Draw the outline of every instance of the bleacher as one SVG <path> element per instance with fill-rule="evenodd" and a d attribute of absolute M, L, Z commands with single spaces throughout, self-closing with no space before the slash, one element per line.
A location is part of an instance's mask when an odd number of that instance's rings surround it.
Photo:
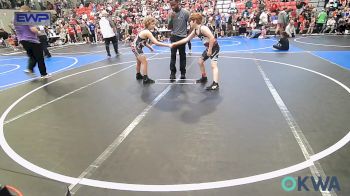
<path fill-rule="evenodd" d="M 265 0 L 265 3 L 266 9 L 271 10 L 275 7 L 278 9 L 282 9 L 285 7 L 289 10 L 293 12 L 295 12 L 296 8 L 296 0 L 291 0 L 288 2 L 281 2 L 281 0 Z M 218 0 L 217 3 L 216 9 L 221 13 L 229 13 L 231 0 Z M 307 4 L 311 4 L 319 10 L 324 6 L 324 4 L 325 0 L 305 0 L 303 1 Z M 242 13 L 246 8 L 245 4 L 246 0 L 235 0 L 236 4 L 236 8 L 238 11 L 238 13 Z M 252 0 L 252 10 L 255 10 L 259 8 L 259 1 L 257 0 Z"/>
<path fill-rule="evenodd" d="M 225 13 L 223 14 L 229 13 L 230 6 L 231 0 L 217 0 L 216 8 L 219 12 L 220 13 Z"/>

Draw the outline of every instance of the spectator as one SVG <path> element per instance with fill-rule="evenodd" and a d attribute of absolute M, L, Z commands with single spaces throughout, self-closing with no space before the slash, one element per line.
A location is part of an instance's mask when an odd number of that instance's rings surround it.
<path fill-rule="evenodd" d="M 245 9 L 242 13 L 242 17 L 244 18 L 248 18 L 250 15 L 248 9 Z"/>
<path fill-rule="evenodd" d="M 233 26 L 235 18 L 234 14 L 232 12 L 228 18 L 227 27 L 228 36 L 232 36 L 233 34 Z"/>
<path fill-rule="evenodd" d="M 306 5 L 306 3 L 302 0 L 297 0 L 296 5 L 296 10 L 297 16 L 301 14 L 303 12 L 304 8 Z"/>
<path fill-rule="evenodd" d="M 78 24 L 76 24 L 75 27 L 76 35 L 78 40 L 76 41 L 81 42 L 83 41 L 82 33 L 82 29 L 80 25 Z"/>
<path fill-rule="evenodd" d="M 311 21 L 310 21 L 308 29 L 307 34 L 312 34 L 316 25 L 316 18 L 314 17 L 312 17 Z"/>
<path fill-rule="evenodd" d="M 265 10 L 263 10 L 260 15 L 259 20 L 260 18 L 259 23 L 259 25 L 265 26 L 268 25 L 268 16 Z"/>
<path fill-rule="evenodd" d="M 247 9 L 251 9 L 253 6 L 252 0 L 247 0 L 245 4 L 245 6 Z"/>
<path fill-rule="evenodd" d="M 0 28 L 0 39 L 6 40 L 7 38 L 8 40 L 9 35 L 3 28 Z"/>
<path fill-rule="evenodd" d="M 90 34 L 90 42 L 94 44 L 96 44 L 97 41 L 96 40 L 95 28 L 96 28 L 95 24 L 91 21 L 89 21 L 88 24 L 88 26 Z"/>
<path fill-rule="evenodd" d="M 237 12 L 235 0 L 231 0 L 230 7 L 229 6 L 229 11 L 232 15 L 232 13 L 236 13 Z"/>
<path fill-rule="evenodd" d="M 9 34 L 2 28 L 0 28 L 0 37 L 1 45 L 6 46 L 4 47 L 8 47 L 7 40 L 9 38 Z"/>
<path fill-rule="evenodd" d="M 295 24 L 294 26 L 294 22 L 292 19 L 287 26 L 285 32 L 287 33 L 289 37 L 295 37 L 296 33 Z"/>
<path fill-rule="evenodd" d="M 119 56 L 118 45 L 118 41 L 116 37 L 116 31 L 115 26 L 111 21 L 106 18 L 108 15 L 107 11 L 103 10 L 105 11 L 102 11 L 102 17 L 100 21 L 99 22 L 100 28 L 102 35 L 103 38 L 105 42 L 105 45 L 108 57 L 111 57 L 109 45 L 111 41 L 114 48 L 114 50 L 117 56 Z"/>
<path fill-rule="evenodd" d="M 48 46 L 48 39 L 45 27 L 43 26 L 38 26 L 38 36 L 39 40 L 42 45 L 42 48 L 45 56 L 49 58 L 51 57 L 51 55 L 48 49 L 47 50 Z"/>
<path fill-rule="evenodd" d="M 264 39 L 268 38 L 267 35 L 267 31 L 265 26 L 262 26 L 261 29 L 261 33 L 259 37 L 259 39 Z"/>
<path fill-rule="evenodd" d="M 72 43 L 76 43 L 76 36 L 74 28 L 70 25 L 68 25 L 67 30 L 69 37 L 68 38 L 71 44 Z"/>
<path fill-rule="evenodd" d="M 318 33 L 322 32 L 322 30 L 327 19 L 327 14 L 323 8 L 322 11 L 318 14 L 316 28 Z"/>
<path fill-rule="evenodd" d="M 333 17 L 329 19 L 328 20 L 326 26 L 322 32 L 322 33 L 326 33 L 328 30 L 330 34 L 331 33 L 335 30 L 336 21 L 334 17 Z"/>
<path fill-rule="evenodd" d="M 288 19 L 288 14 L 286 12 L 287 8 L 285 8 L 287 7 L 283 8 L 283 10 L 279 12 L 278 16 L 278 20 L 277 27 L 275 33 L 276 34 L 278 34 L 278 32 L 283 31 L 284 31 L 284 29 L 286 26 Z"/>
<path fill-rule="evenodd" d="M 337 33 L 340 34 L 344 34 L 347 27 L 349 28 L 349 22 L 350 20 L 345 18 L 344 16 L 343 18 L 339 19 L 338 24 Z"/>
<path fill-rule="evenodd" d="M 280 33 L 281 37 L 278 42 L 277 44 L 273 45 L 273 48 L 279 50 L 285 51 L 289 50 L 289 46 L 288 35 L 287 33 L 283 31 L 283 32 Z"/>

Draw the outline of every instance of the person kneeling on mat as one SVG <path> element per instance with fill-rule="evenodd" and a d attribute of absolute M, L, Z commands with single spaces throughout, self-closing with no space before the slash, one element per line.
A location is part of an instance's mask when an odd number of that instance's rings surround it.
<path fill-rule="evenodd" d="M 153 31 L 156 25 L 156 19 L 152 17 L 145 17 L 143 21 L 145 28 L 146 29 L 141 30 L 138 34 L 131 46 L 132 50 L 132 51 L 135 55 L 137 60 L 136 72 L 136 79 L 138 80 L 142 80 L 143 78 L 143 84 L 145 84 L 154 83 L 155 81 L 149 78 L 148 77 L 148 64 L 147 59 L 143 52 L 143 48 L 144 46 L 148 47 L 153 53 L 153 48 L 149 45 L 148 40 L 148 39 L 156 45 L 161 46 L 170 47 L 170 44 L 165 44 L 158 41 L 153 35 L 151 31 L 152 30 Z M 143 77 L 141 73 L 140 74 L 141 69 L 141 65 L 143 65 Z"/>
<path fill-rule="evenodd" d="M 282 33 L 281 31 L 281 37 L 278 42 L 277 44 L 273 45 L 273 49 L 274 48 L 278 50 L 282 50 L 285 51 L 289 50 L 289 44 L 288 35 L 287 33 L 283 31 Z"/>
<path fill-rule="evenodd" d="M 185 38 L 172 44 L 171 47 L 176 47 L 176 46 L 184 44 L 188 42 L 196 36 L 198 36 L 202 41 L 206 49 L 199 60 L 200 69 L 203 76 L 195 82 L 200 83 L 206 83 L 207 79 L 204 62 L 209 58 L 211 59 L 211 65 L 213 73 L 213 83 L 205 89 L 208 90 L 218 90 L 219 88 L 218 79 L 219 75 L 217 63 L 220 48 L 218 43 L 214 36 L 208 27 L 204 25 L 202 25 L 202 21 L 203 17 L 200 13 L 193 13 L 190 17 L 190 24 L 193 31 Z"/>

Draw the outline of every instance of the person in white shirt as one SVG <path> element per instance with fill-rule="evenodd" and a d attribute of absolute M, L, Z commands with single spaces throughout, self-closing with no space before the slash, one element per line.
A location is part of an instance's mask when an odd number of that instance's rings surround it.
<path fill-rule="evenodd" d="M 331 33 L 334 31 L 335 27 L 336 21 L 334 17 L 333 17 L 329 19 L 328 20 L 326 26 L 326 27 L 323 31 L 322 33 L 326 33 L 328 30 L 330 34 Z"/>
<path fill-rule="evenodd" d="M 264 9 L 263 11 L 260 15 L 259 20 L 260 18 L 259 23 L 260 25 L 264 26 L 268 24 L 268 15 L 265 11 Z"/>
<path fill-rule="evenodd" d="M 230 4 L 230 8 L 229 6 L 230 10 L 229 8 L 230 12 L 231 13 L 236 13 L 237 9 L 236 11 L 236 4 L 234 0 L 232 0 Z"/>
<path fill-rule="evenodd" d="M 108 13 L 104 10 L 101 15 L 102 15 L 101 20 L 100 18 L 99 24 L 102 36 L 105 42 L 105 44 L 108 58 L 109 57 L 111 57 L 109 45 L 110 45 L 110 42 L 112 42 L 116 55 L 119 56 L 120 54 L 118 50 L 118 41 L 116 37 L 116 29 L 114 24 L 113 26 L 113 22 L 107 19 Z"/>
<path fill-rule="evenodd" d="M 296 28 L 295 30 L 294 22 L 292 19 L 287 26 L 285 30 L 285 31 L 288 35 L 290 37 L 295 37 L 296 33 Z"/>
<path fill-rule="evenodd" d="M 267 35 L 267 31 L 264 25 L 263 27 L 262 25 L 261 29 L 261 33 L 259 37 L 257 38 L 262 39 L 267 39 L 268 38 Z"/>
<path fill-rule="evenodd" d="M 39 26 L 38 27 L 38 37 L 43 49 L 44 53 L 45 56 L 49 58 L 51 57 L 51 55 L 48 49 L 48 39 L 45 27 L 41 25 Z"/>

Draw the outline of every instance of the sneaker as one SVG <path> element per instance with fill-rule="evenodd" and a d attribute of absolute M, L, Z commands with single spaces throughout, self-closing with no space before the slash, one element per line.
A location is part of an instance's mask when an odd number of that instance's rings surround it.
<path fill-rule="evenodd" d="M 208 81 L 207 77 L 201 77 L 200 79 L 196 80 L 196 83 L 202 83 L 203 84 L 207 82 Z"/>
<path fill-rule="evenodd" d="M 35 74 L 32 70 L 26 69 L 23 71 L 30 76 L 32 77 L 36 75 Z"/>
<path fill-rule="evenodd" d="M 122 54 L 118 52 L 117 51 L 116 56 L 120 56 Z"/>
<path fill-rule="evenodd" d="M 192 50 L 189 50 L 189 55 L 193 54 L 192 53 Z"/>
<path fill-rule="evenodd" d="M 205 89 L 207 90 L 218 90 L 219 88 L 219 84 L 213 81 L 213 83 L 209 86 Z"/>
<path fill-rule="evenodd" d="M 187 79 L 186 78 L 185 74 L 181 74 L 181 75 L 180 79 L 185 80 L 183 79 Z"/>
<path fill-rule="evenodd" d="M 24 72 L 28 74 L 34 74 L 33 70 L 27 69 L 25 69 Z"/>
<path fill-rule="evenodd" d="M 147 77 L 144 77 L 143 82 L 143 84 L 150 84 L 155 83 L 155 81 Z"/>
<path fill-rule="evenodd" d="M 176 79 L 175 73 L 171 73 L 170 76 L 170 80 L 173 81 Z"/>
<path fill-rule="evenodd" d="M 111 58 L 111 55 L 109 54 L 106 56 L 109 58 Z"/>
<path fill-rule="evenodd" d="M 50 78 L 52 76 L 49 74 L 47 74 L 42 76 L 41 75 L 40 79 L 43 80 Z"/>
<path fill-rule="evenodd" d="M 137 81 L 138 80 L 142 80 L 143 79 L 143 75 L 142 77 L 141 73 L 137 73 L 136 76 Z"/>

